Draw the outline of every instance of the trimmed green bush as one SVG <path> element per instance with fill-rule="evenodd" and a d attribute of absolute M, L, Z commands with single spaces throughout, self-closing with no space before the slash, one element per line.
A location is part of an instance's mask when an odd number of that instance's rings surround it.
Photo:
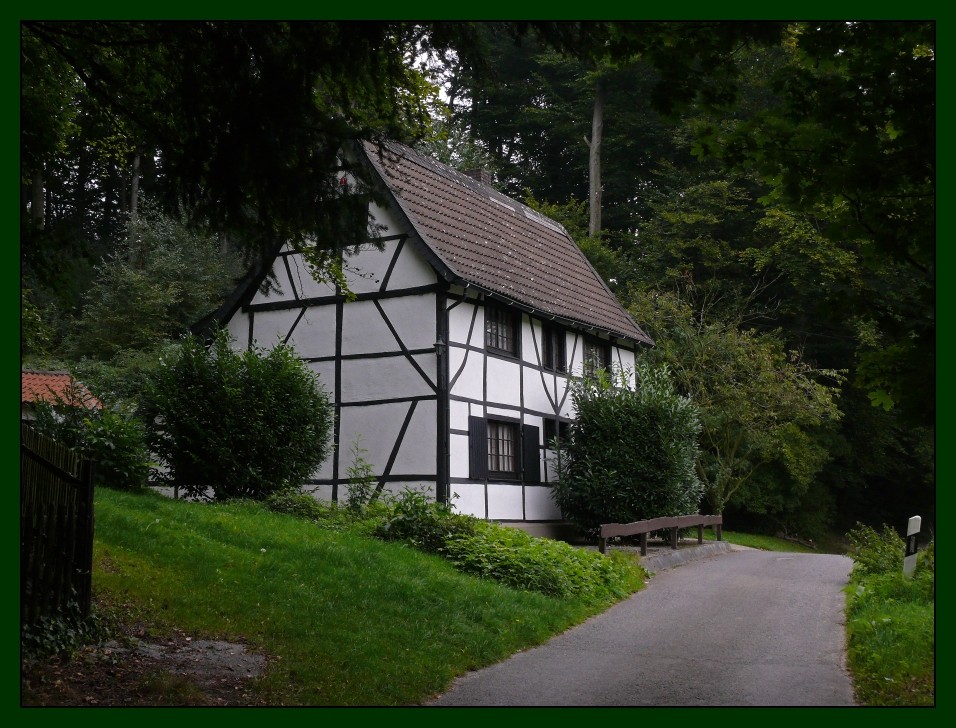
<path fill-rule="evenodd" d="M 617 600 L 625 597 L 639 588 L 644 575 L 632 558 L 620 552 L 607 556 L 559 541 L 534 537 L 520 530 L 478 521 L 473 534 L 458 534 L 448 538 L 442 552 L 458 569 L 466 573 L 498 581 L 514 588 L 540 592 L 546 595 L 561 598 L 576 596 L 589 601 Z"/>
<path fill-rule="evenodd" d="M 704 489 L 694 470 L 700 424 L 697 410 L 690 400 L 676 393 L 666 366 L 656 367 L 640 362 L 635 371 L 636 387 L 628 387 L 623 373 L 609 374 L 604 372 L 573 382 L 571 395 L 577 418 L 571 425 L 568 440 L 559 444 L 557 463 L 560 480 L 553 485 L 553 492 L 564 518 L 592 534 L 604 523 L 619 522 L 624 523 L 653 518 L 697 513 Z"/>
<path fill-rule="evenodd" d="M 287 489 L 301 486 L 328 455 L 332 423 L 332 406 L 316 376 L 288 345 L 278 344 L 268 351 L 256 347 L 236 352 L 227 331 L 218 330 L 208 348 L 195 336 L 186 337 L 177 353 L 163 360 L 147 379 L 141 403 L 151 449 L 169 469 L 165 479 L 178 484 L 188 497 L 203 497 L 210 488 L 216 500 L 247 498 L 259 500 Z"/>

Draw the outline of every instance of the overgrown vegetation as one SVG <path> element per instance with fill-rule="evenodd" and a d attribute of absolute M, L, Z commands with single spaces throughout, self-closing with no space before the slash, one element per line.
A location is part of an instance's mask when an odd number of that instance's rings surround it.
<path fill-rule="evenodd" d="M 854 675 L 858 702 L 870 706 L 935 706 L 935 541 L 918 553 L 916 570 L 909 578 L 902 571 L 906 543 L 893 529 L 884 525 L 881 531 L 859 523 L 848 535 L 854 564 L 847 590 L 847 622 L 849 666 Z"/>
<path fill-rule="evenodd" d="M 602 523 L 617 522 L 624 523 L 658 517 L 696 513 L 703 489 L 694 469 L 700 427 L 697 409 L 690 400 L 676 393 L 667 367 L 656 367 L 639 360 L 635 370 L 635 385 L 630 387 L 623 372 L 607 373 L 602 370 L 572 383 L 570 392 L 577 419 L 571 424 L 568 442 L 560 443 L 556 464 L 561 477 L 553 486 L 553 493 L 564 518 L 588 532 L 594 532 Z"/>
<path fill-rule="evenodd" d="M 279 343 L 267 351 L 254 347 L 238 352 L 233 350 L 228 332 L 219 329 L 208 347 L 196 336 L 187 337 L 176 352 L 148 376 L 139 410 L 147 429 L 150 448 L 168 469 L 166 478 L 179 485 L 188 496 L 203 497 L 210 488 L 216 499 L 243 498 L 259 499 L 305 482 L 328 454 L 331 434 L 332 407 L 316 376 L 288 345 Z"/>
<path fill-rule="evenodd" d="M 122 490 L 144 488 L 150 471 L 150 459 L 146 446 L 145 431 L 140 421 L 127 408 L 87 407 L 80 400 L 79 388 L 74 386 L 75 395 L 68 393 L 67 400 L 54 393 L 52 401 L 34 401 L 35 420 L 33 424 L 35 429 L 96 462 L 94 476 L 96 484 Z"/>

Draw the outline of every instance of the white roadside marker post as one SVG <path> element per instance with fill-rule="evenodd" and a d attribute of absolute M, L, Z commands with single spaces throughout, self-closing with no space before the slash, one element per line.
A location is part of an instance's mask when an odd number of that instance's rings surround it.
<path fill-rule="evenodd" d="M 903 574 L 908 577 L 912 576 L 916 567 L 917 559 L 917 538 L 920 530 L 921 520 L 921 516 L 914 516 L 908 519 L 906 545 L 905 554 L 903 564 Z"/>

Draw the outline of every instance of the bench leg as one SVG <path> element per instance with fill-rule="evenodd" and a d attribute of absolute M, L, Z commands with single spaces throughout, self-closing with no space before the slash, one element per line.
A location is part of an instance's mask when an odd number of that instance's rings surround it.
<path fill-rule="evenodd" d="M 716 540 L 721 542 L 722 538 L 722 525 L 718 523 L 715 527 L 716 533 Z"/>
<path fill-rule="evenodd" d="M 599 541 L 599 550 L 601 554 L 605 554 L 606 552 L 606 547 L 607 539 L 602 537 Z"/>
<path fill-rule="evenodd" d="M 647 549 L 648 533 L 643 533 L 640 535 L 641 553 L 642 557 L 647 555 Z"/>
<path fill-rule="evenodd" d="M 699 545 L 703 543 L 703 525 L 698 525 L 698 543 Z"/>
<path fill-rule="evenodd" d="M 676 550 L 678 547 L 678 533 L 679 529 L 675 527 L 671 529 L 671 548 Z"/>

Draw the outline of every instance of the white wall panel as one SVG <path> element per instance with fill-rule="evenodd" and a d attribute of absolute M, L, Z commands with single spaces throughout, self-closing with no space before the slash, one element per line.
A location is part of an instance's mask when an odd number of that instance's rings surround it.
<path fill-rule="evenodd" d="M 407 239 L 397 260 L 388 283 L 387 290 L 391 290 L 436 284 L 437 274 L 419 253 L 415 245 Z M 397 245 L 397 241 L 389 243 L 393 249 Z"/>
<path fill-rule="evenodd" d="M 391 357 L 382 359 L 360 359 L 343 362 L 341 390 L 343 402 L 359 402 L 363 401 L 434 395 L 435 393 L 405 357 Z"/>
<path fill-rule="evenodd" d="M 344 478 L 346 469 L 353 463 L 354 457 L 351 450 L 356 437 L 361 435 L 361 446 L 368 451 L 362 456 L 371 464 L 376 475 L 382 474 L 390 456 L 394 444 L 409 407 L 409 403 L 391 403 L 364 407 L 345 407 L 341 409 L 340 421 L 341 425 L 340 433 L 341 449 L 339 459 L 341 474 Z M 429 472 L 434 470 L 434 456 L 429 470 L 419 472 Z"/>
<path fill-rule="evenodd" d="M 254 312 L 254 322 L 253 337 L 255 345 L 268 349 L 283 341 L 295 322 L 302 310 L 301 308 L 273 311 L 260 311 Z M 300 350 L 296 346 L 297 353 L 301 356 L 311 356 L 307 353 Z M 245 343 L 246 339 L 242 338 L 241 342 Z"/>
<path fill-rule="evenodd" d="M 243 350 L 247 347 L 248 341 L 249 314 L 239 311 L 227 323 L 226 328 L 228 333 L 234 340 L 233 346 L 238 350 Z"/>
<path fill-rule="evenodd" d="M 388 352 L 400 352 L 401 348 L 372 301 L 353 301 L 343 305 L 342 353 L 346 355 Z"/>
<path fill-rule="evenodd" d="M 488 483 L 488 512 L 487 519 L 492 520 L 520 520 L 524 519 L 522 487 L 518 485 Z"/>
<path fill-rule="evenodd" d="M 356 254 L 343 256 L 343 268 L 349 288 L 355 293 L 365 293 L 379 290 L 398 241 L 386 241 L 381 251 L 371 244 L 362 246 Z"/>
<path fill-rule="evenodd" d="M 487 368 L 487 398 L 489 402 L 503 403 L 519 405 L 520 401 L 520 374 L 518 362 L 499 359 L 495 357 L 488 357 Z"/>
<path fill-rule="evenodd" d="M 335 352 L 335 306 L 315 306 L 308 308 L 296 326 L 289 339 L 289 343 L 300 357 L 307 358 L 314 358 L 334 356 Z M 255 316 L 256 329 L 259 330 L 259 317 L 272 312 L 258 312 Z M 295 309 L 296 317 L 301 309 Z"/>
<path fill-rule="evenodd" d="M 472 319 L 475 309 L 474 305 L 467 303 L 461 303 L 448 311 L 448 317 L 449 341 L 465 344 L 469 343 L 469 334 L 472 323 Z M 483 319 L 480 312 L 475 320 L 475 331 L 471 333 L 475 339 L 475 332 L 483 331 Z"/>
<path fill-rule="evenodd" d="M 407 348 L 412 349 L 433 348 L 436 338 L 436 307 L 434 294 L 412 296 L 384 299 L 380 303 L 388 318 Z"/>
<path fill-rule="evenodd" d="M 479 400 L 483 398 L 483 363 L 484 355 L 478 352 L 472 351 L 467 351 L 467 358 L 465 354 L 466 350 L 449 347 L 450 353 L 449 359 L 450 363 L 449 376 L 453 379 L 461 367 L 461 363 L 464 358 L 464 368 L 451 390 L 452 395 L 466 398 Z"/>
<path fill-rule="evenodd" d="M 452 433 L 449 438 L 450 464 L 450 477 L 455 478 L 470 478 L 469 442 L 469 436 Z"/>
<path fill-rule="evenodd" d="M 298 253 L 288 256 L 289 266 L 297 289 L 301 298 L 310 298 L 334 296 L 336 292 L 334 285 L 327 281 L 319 283 L 313 277 L 309 267 Z"/>
<path fill-rule="evenodd" d="M 524 408 L 531 410 L 550 413 L 555 408 L 552 402 L 555 377 L 554 375 L 529 368 L 523 368 L 524 390 Z"/>
<path fill-rule="evenodd" d="M 527 520 L 561 520 L 561 513 L 551 495 L 552 491 L 550 487 L 544 486 L 525 486 L 525 511 Z"/>
<path fill-rule="evenodd" d="M 485 503 L 485 490 L 483 484 L 451 484 L 453 508 L 459 513 L 483 519 L 487 518 Z"/>
<path fill-rule="evenodd" d="M 312 485 L 307 485 L 303 487 L 303 491 L 309 493 L 318 501 L 327 503 L 332 501 L 332 485 L 322 485 L 318 486 Z"/>
<path fill-rule="evenodd" d="M 391 470 L 392 475 L 413 474 L 432 474 L 436 473 L 437 449 L 436 401 L 419 401 L 416 407 Z"/>
<path fill-rule="evenodd" d="M 467 430 L 468 426 L 469 408 L 467 403 L 455 401 L 449 401 L 449 411 L 450 429 Z"/>
<path fill-rule="evenodd" d="M 330 397 L 334 396 L 335 386 L 335 363 L 331 361 L 315 362 L 308 363 L 309 368 L 318 375 L 320 384 Z"/>

